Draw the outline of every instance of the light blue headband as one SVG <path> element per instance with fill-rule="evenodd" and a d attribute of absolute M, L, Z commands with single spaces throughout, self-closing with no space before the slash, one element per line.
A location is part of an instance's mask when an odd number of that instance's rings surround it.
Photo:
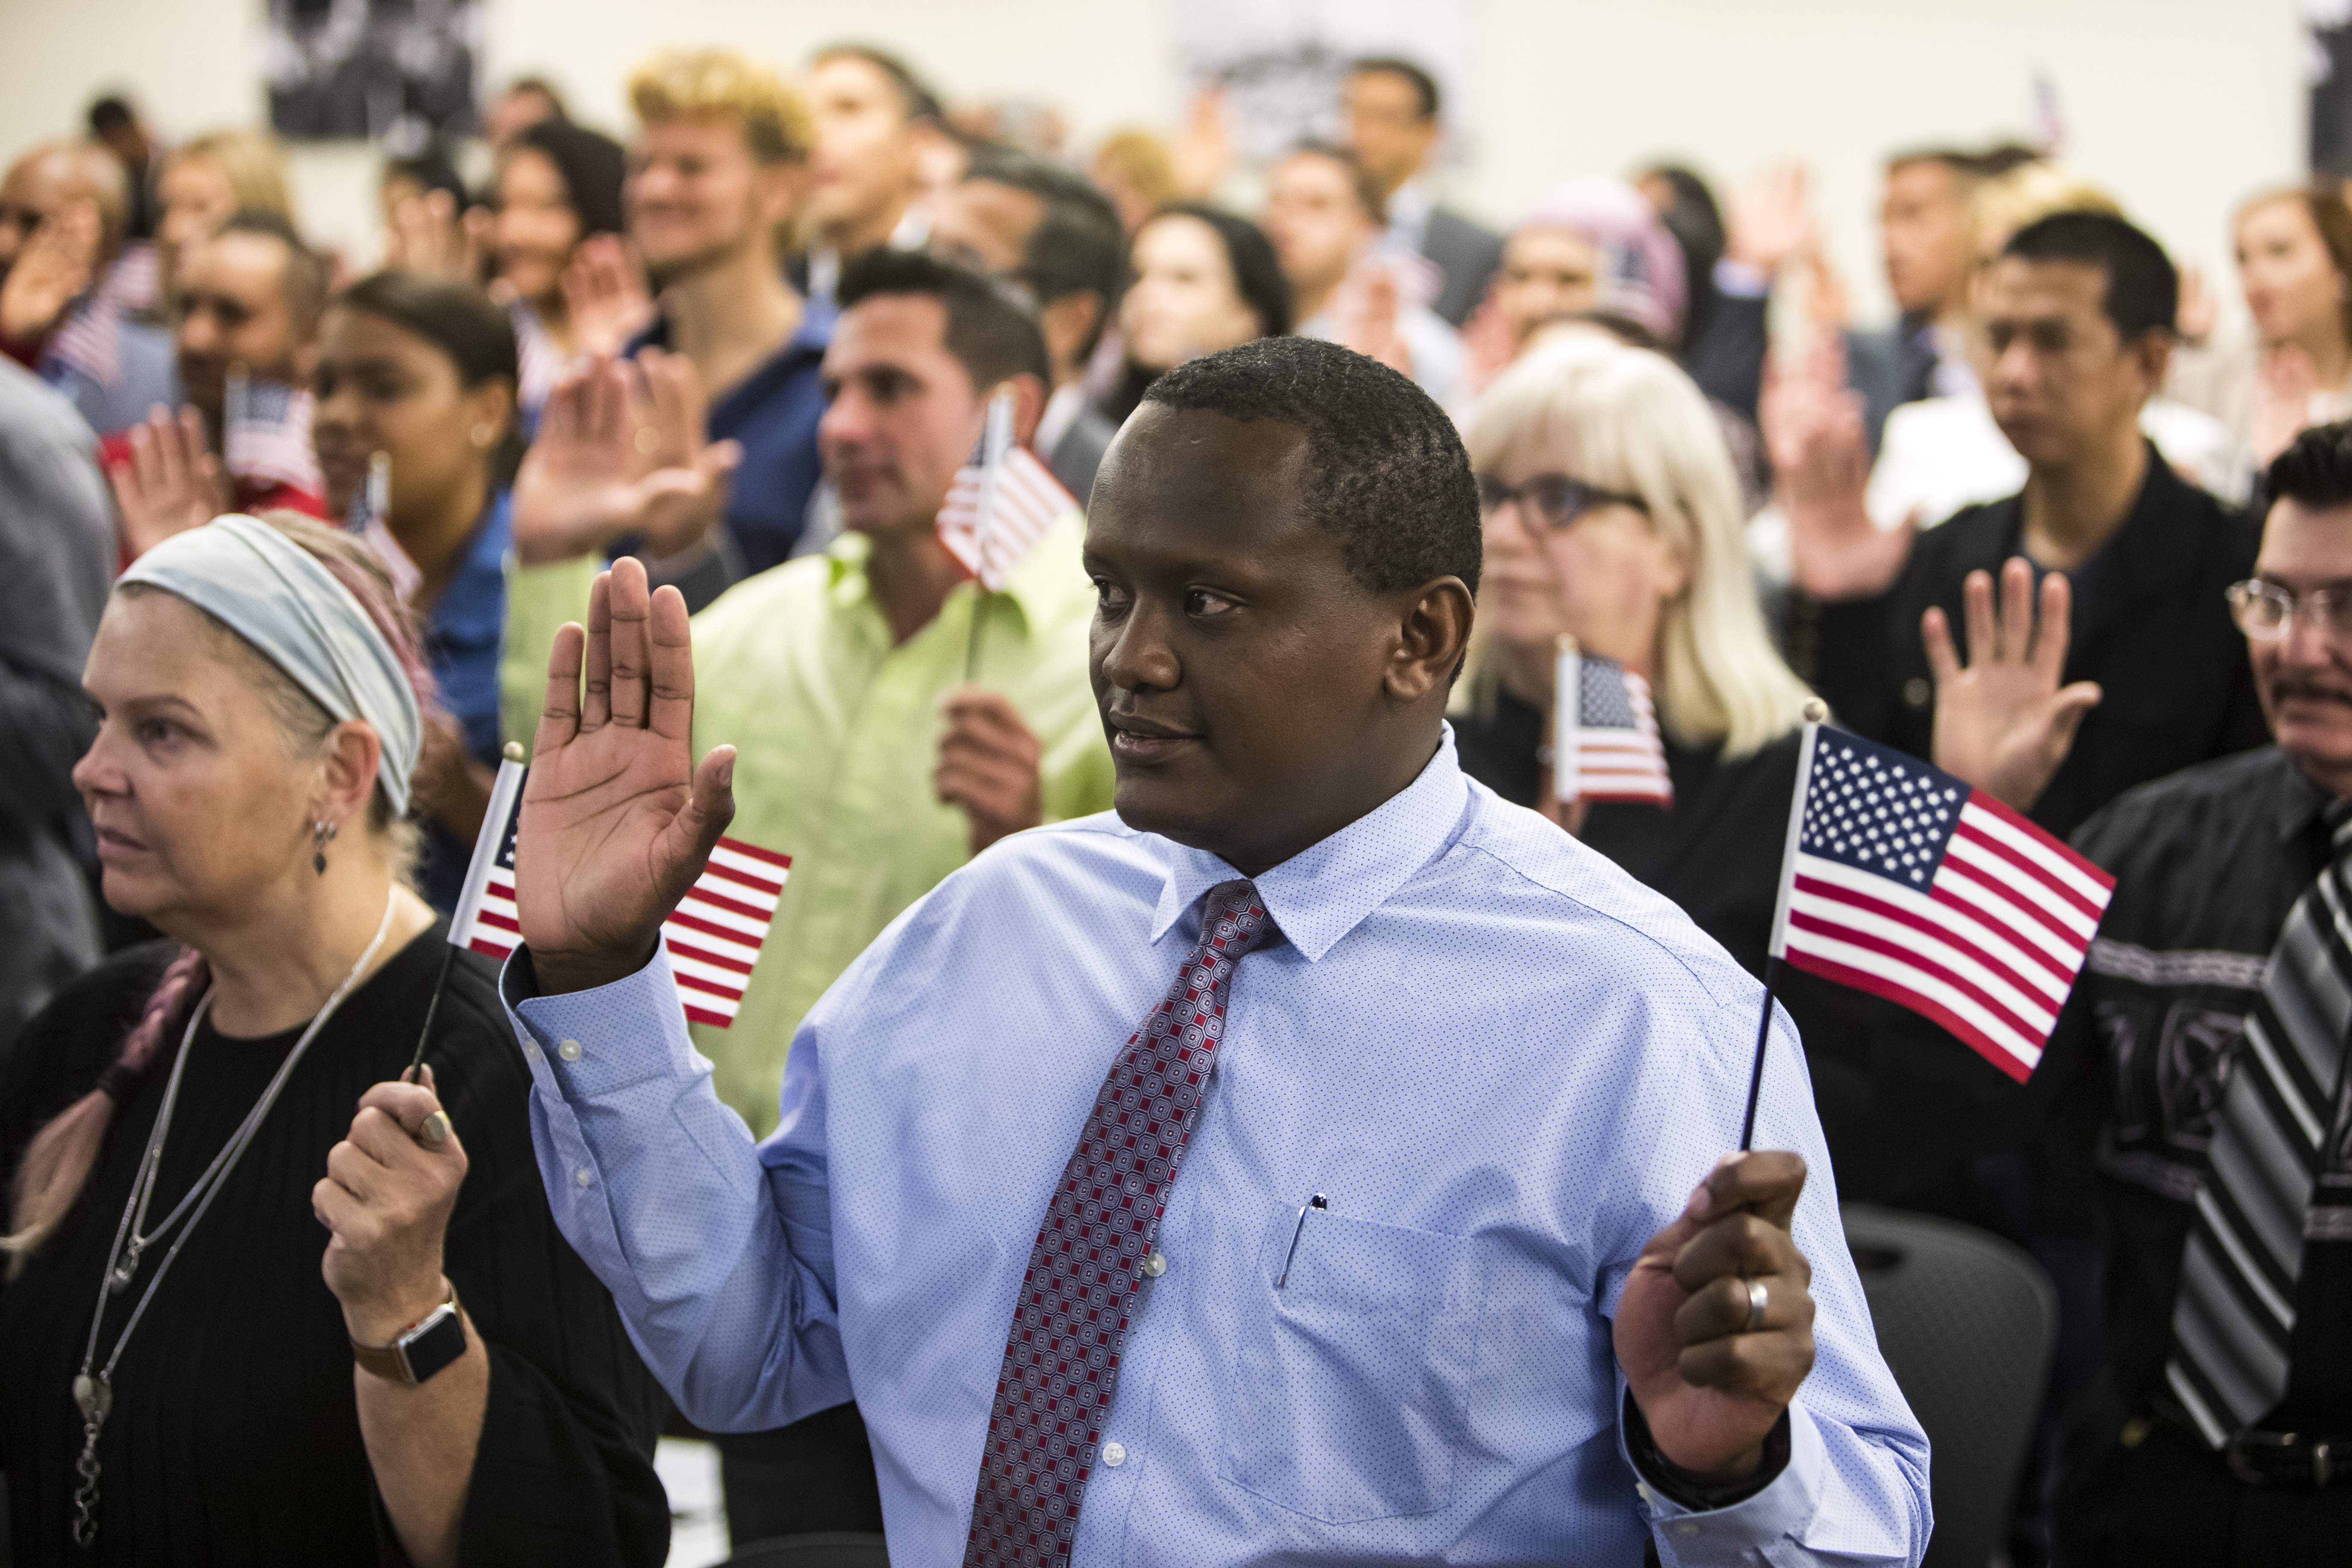
<path fill-rule="evenodd" d="M 280 531 L 249 515 L 230 514 L 173 536 L 142 554 L 119 581 L 147 584 L 179 596 L 217 618 L 281 669 L 337 721 L 362 720 L 374 730 L 382 744 L 379 779 L 395 814 L 405 814 L 421 742 L 422 718 L 415 690 L 389 644 L 358 599 L 312 554 Z"/>

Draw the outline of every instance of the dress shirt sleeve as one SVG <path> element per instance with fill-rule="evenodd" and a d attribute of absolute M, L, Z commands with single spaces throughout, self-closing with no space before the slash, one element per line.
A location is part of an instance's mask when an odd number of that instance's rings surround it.
<path fill-rule="evenodd" d="M 561 1231 L 614 1296 L 633 1341 L 686 1416 L 714 1431 L 771 1429 L 852 1397 L 838 1334 L 829 1247 L 794 1243 L 822 1237 L 828 1201 L 823 1151 L 823 1101 L 813 1049 L 792 1054 L 803 1082 L 799 1112 L 762 1148 L 711 1089 L 711 1065 L 692 1047 L 666 955 L 658 952 L 642 971 L 601 989 L 540 997 L 527 949 L 518 949 L 500 977 L 501 994 L 531 1068 L 530 1126 L 542 1182 Z"/>
<path fill-rule="evenodd" d="M 1796 1151 L 1810 1173 L 1792 1226 L 1794 1239 L 1813 1269 L 1815 1361 L 1789 1409 L 1789 1452 L 1785 1468 L 1759 1491 L 1723 1507 L 1696 1510 L 1674 1501 L 1635 1465 L 1620 1423 L 1620 1447 L 1636 1478 L 1663 1568 L 1791 1568 L 1796 1563 L 1917 1563 L 1930 1535 L 1927 1443 L 1885 1366 L 1844 1237 L 1829 1155 L 1811 1101 L 1809 1076 L 1794 1025 L 1776 1003 L 1753 1147 Z M 1679 1213 L 1691 1190 L 1720 1154 L 1737 1144 L 1757 1018 L 1752 1002 L 1719 1007 L 1703 1045 L 1684 1054 L 1674 1101 L 1695 1112 L 1654 1140 L 1628 1176 L 1635 1189 L 1612 1201 L 1631 1201 L 1645 1235 L 1624 1238 L 1633 1252 Z M 1604 1275 L 1603 1311 L 1613 1317 L 1633 1262 L 1631 1254 Z M 1620 1409 L 1628 1396 L 1621 1369 L 1615 1388 Z"/>

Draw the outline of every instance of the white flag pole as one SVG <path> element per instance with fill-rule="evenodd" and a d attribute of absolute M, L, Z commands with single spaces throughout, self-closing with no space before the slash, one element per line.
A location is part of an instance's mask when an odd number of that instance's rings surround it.
<path fill-rule="evenodd" d="M 991 537 L 994 530 L 998 498 L 1007 458 L 1013 447 L 1016 401 L 1014 390 L 1009 385 L 1000 388 L 990 399 L 982 433 L 980 485 L 973 527 L 973 551 L 979 582 L 972 600 L 964 672 L 967 682 L 976 678 L 980 630 L 989 588 Z"/>
<path fill-rule="evenodd" d="M 1563 632 L 1557 637 L 1553 708 L 1553 738 L 1552 792 L 1555 801 L 1571 805 L 1580 798 L 1579 755 L 1581 711 L 1581 662 L 1580 647 L 1574 637 Z"/>
<path fill-rule="evenodd" d="M 488 876 L 495 864 L 527 772 L 522 746 L 511 742 L 505 748 L 476 845 L 447 931 L 447 942 L 410 1067 L 403 1075 L 403 1081 L 415 1081 L 457 952 L 467 945 L 485 894 Z"/>

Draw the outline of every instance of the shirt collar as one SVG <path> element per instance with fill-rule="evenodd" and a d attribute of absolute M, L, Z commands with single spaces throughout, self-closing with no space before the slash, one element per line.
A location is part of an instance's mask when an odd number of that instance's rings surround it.
<path fill-rule="evenodd" d="M 1400 185 L 1389 197 L 1387 207 L 1390 230 L 1417 254 L 1423 247 L 1430 217 L 1434 206 L 1434 184 L 1430 175 L 1423 174 L 1413 176 Z"/>
<path fill-rule="evenodd" d="M 1048 458 L 1081 416 L 1088 399 L 1083 382 L 1074 382 L 1054 390 L 1040 418 L 1034 440 L 1034 450 L 1042 458 Z"/>
<path fill-rule="evenodd" d="M 1318 960 L 1394 894 L 1453 837 L 1463 816 L 1469 791 L 1458 763 L 1453 730 L 1445 725 L 1436 752 L 1411 784 L 1366 815 L 1252 880 L 1287 942 L 1311 962 Z M 1207 851 L 1150 835 L 1167 860 L 1167 878 L 1155 914 L 1150 937 L 1156 942 L 1192 910 L 1207 889 L 1243 875 L 1223 859 Z"/>
<path fill-rule="evenodd" d="M 498 491 L 476 529 L 451 579 L 434 604 L 429 618 L 432 630 L 438 639 L 468 645 L 486 641 L 495 646 L 503 625 L 505 600 L 505 559 L 511 547 L 511 493 Z"/>

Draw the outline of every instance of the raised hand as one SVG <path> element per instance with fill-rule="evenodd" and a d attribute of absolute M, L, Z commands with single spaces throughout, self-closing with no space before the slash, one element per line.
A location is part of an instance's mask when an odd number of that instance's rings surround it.
<path fill-rule="evenodd" d="M 705 441 L 705 402 L 695 369 L 684 357 L 648 348 L 635 362 L 600 361 L 560 378 L 549 394 L 540 433 L 518 473 L 513 492 L 513 523 L 518 558 L 529 564 L 562 560 L 603 550 L 627 533 L 642 535 L 656 558 L 675 555 L 700 542 L 724 513 L 730 475 L 741 455 L 738 443 Z"/>
<path fill-rule="evenodd" d="M 1755 268 L 1768 278 L 1777 273 L 1785 263 L 1815 242 L 1815 224 L 1810 203 L 1811 172 L 1805 164 L 1794 161 L 1780 163 L 1734 194 L 1727 216 L 1726 258 Z"/>
<path fill-rule="evenodd" d="M 96 201 L 80 197 L 64 203 L 36 228 L 0 286 L 0 341 L 27 345 L 39 343 L 54 331 L 72 303 L 94 285 L 103 232 Z"/>
<path fill-rule="evenodd" d="M 1775 497 L 1788 519 L 1794 584 L 1812 598 L 1831 601 L 1868 597 L 1885 591 L 1899 574 L 1911 548 L 1912 529 L 1880 530 L 1864 504 L 1870 468 L 1861 396 L 1845 386 L 1843 344 L 1833 331 L 1817 328 L 1805 346 L 1789 360 L 1769 359 L 1759 405 L 1759 425 L 1774 470 Z"/>
<path fill-rule="evenodd" d="M 548 689 L 522 803 L 517 848 L 517 900 L 520 923 L 543 993 L 587 989 L 620 979 L 642 966 L 653 951 L 661 925 L 695 880 L 733 814 L 734 748 L 717 746 L 695 767 L 690 750 L 694 681 L 688 610 L 674 586 L 649 595 L 645 567 L 632 557 L 600 575 L 593 590 L 587 627 L 569 624 L 559 631 L 550 657 Z"/>
<path fill-rule="evenodd" d="M 1171 151 L 1176 189 L 1182 199 L 1202 201 L 1211 199 L 1232 170 L 1236 156 L 1226 89 L 1221 84 L 1201 87 L 1191 101 L 1184 124 L 1174 139 Z"/>
<path fill-rule="evenodd" d="M 975 856 L 1003 837 L 1042 824 L 1042 746 L 1008 700 L 992 691 L 969 684 L 948 693 L 940 704 L 949 725 L 940 743 L 935 786 L 940 800 L 962 806 L 970 822 L 970 851 Z"/>
<path fill-rule="evenodd" d="M 1789 1227 L 1806 1178 L 1804 1160 L 1791 1152 L 1759 1152 L 1725 1157 L 1694 1193 L 1684 1214 L 1644 1246 L 1621 1297 L 1612 1328 L 1616 1357 L 1661 1456 L 1678 1469 L 1714 1485 L 1734 1481 L 1756 1470 L 1764 1444 L 1814 1361 L 1810 1265 L 1795 1245 Z M 1750 1282 L 1762 1284 L 1762 1313 L 1757 1321 Z"/>
<path fill-rule="evenodd" d="M 2061 686 L 2070 634 L 2071 588 L 2063 574 L 2053 571 L 2043 580 L 2037 626 L 2032 568 L 2023 558 L 2012 558 L 2003 568 L 1998 610 L 1991 576 L 1981 571 L 1969 574 L 1962 587 L 1970 659 L 1963 665 L 1943 611 L 1932 607 L 1923 616 L 1922 633 L 1937 691 L 1931 759 L 1936 765 L 2021 812 L 2031 809 L 2068 754 L 2084 717 L 2102 700 L 2101 688 L 2088 681 Z"/>
<path fill-rule="evenodd" d="M 151 410 L 147 421 L 129 431 L 130 461 L 110 468 L 108 476 L 117 504 L 125 548 L 133 559 L 175 533 L 205 524 L 231 507 L 230 487 L 221 461 L 209 449 L 202 417 L 194 407 L 184 407 L 176 418 L 160 405 Z"/>
<path fill-rule="evenodd" d="M 560 276 L 566 312 L 575 343 L 583 353 L 599 357 L 614 357 L 651 324 L 656 310 L 642 266 L 622 237 L 602 233 L 582 240 Z"/>
<path fill-rule="evenodd" d="M 1341 336 L 1344 345 L 1410 377 L 1413 373 L 1412 356 L 1401 331 L 1402 299 L 1395 270 L 1385 258 L 1375 256 L 1360 259 L 1342 293 L 1347 304 L 1342 313 Z"/>
<path fill-rule="evenodd" d="M 461 214 L 450 192 L 436 190 L 396 203 L 385 235 L 384 268 L 416 271 L 460 281 L 480 284 L 487 275 L 492 219 L 486 208 L 469 207 Z"/>

